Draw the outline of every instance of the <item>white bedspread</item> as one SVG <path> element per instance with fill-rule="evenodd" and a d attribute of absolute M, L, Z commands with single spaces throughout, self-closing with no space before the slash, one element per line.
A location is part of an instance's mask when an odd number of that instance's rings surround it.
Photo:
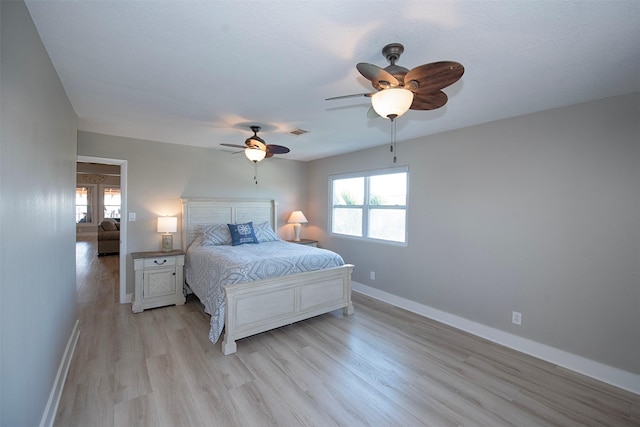
<path fill-rule="evenodd" d="M 208 338 L 215 344 L 219 338 L 224 325 L 225 311 L 223 285 L 232 284 L 290 275 L 344 265 L 342 257 L 332 251 L 283 241 L 277 241 L 235 246 L 203 246 L 200 240 L 196 239 L 188 249 L 185 264 L 185 278 L 188 285 L 204 305 L 206 313 L 211 314 L 211 327 Z"/>

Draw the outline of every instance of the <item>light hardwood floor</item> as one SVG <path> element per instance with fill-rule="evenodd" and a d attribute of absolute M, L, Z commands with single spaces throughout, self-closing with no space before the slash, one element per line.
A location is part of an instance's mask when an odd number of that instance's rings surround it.
<path fill-rule="evenodd" d="M 223 357 L 219 344 L 213 345 L 207 339 L 209 320 L 197 298 L 189 297 L 185 305 L 160 308 L 133 315 L 130 305 L 118 305 L 118 256 L 97 257 L 95 240 L 77 242 L 77 278 L 80 336 L 61 399 L 55 426 L 261 426 L 265 425 L 366 426 L 548 426 L 640 426 L 640 396 L 616 388 L 478 338 L 430 320 L 354 293 L 355 314 L 346 318 L 338 311 L 238 341 L 238 353 Z"/>

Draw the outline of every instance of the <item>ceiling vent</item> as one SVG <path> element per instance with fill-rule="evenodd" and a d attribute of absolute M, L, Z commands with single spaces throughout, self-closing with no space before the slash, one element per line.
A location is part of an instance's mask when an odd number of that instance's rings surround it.
<path fill-rule="evenodd" d="M 296 128 L 285 133 L 295 136 L 299 136 L 305 134 L 310 132 L 299 128 Z"/>

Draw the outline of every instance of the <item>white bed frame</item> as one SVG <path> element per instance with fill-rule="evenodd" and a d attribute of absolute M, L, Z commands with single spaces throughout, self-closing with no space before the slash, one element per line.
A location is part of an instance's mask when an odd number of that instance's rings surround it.
<path fill-rule="evenodd" d="M 346 263 L 344 266 L 259 281 L 225 285 L 224 289 L 225 293 L 225 327 L 222 350 L 225 355 L 237 352 L 236 340 L 342 308 L 345 315 L 351 315 L 354 311 L 351 299 L 351 276 L 354 266 Z M 269 221 L 273 230 L 276 230 L 277 204 L 272 200 L 218 199 L 205 198 L 182 198 L 182 246 L 185 250 L 197 235 L 198 227 L 219 223 L 239 223 L 251 221 L 258 223 Z"/>

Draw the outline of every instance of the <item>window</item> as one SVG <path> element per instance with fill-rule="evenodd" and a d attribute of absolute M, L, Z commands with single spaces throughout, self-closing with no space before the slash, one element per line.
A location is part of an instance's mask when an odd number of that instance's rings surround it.
<path fill-rule="evenodd" d="M 75 218 L 77 224 L 86 223 L 91 223 L 93 216 L 93 210 L 92 205 L 94 186 L 80 186 L 76 187 Z"/>
<path fill-rule="evenodd" d="M 406 243 L 406 225 L 407 203 L 408 169 L 405 167 L 364 173 L 334 176 L 330 178 L 332 206 L 331 217 L 331 233 L 401 243 Z"/>
<path fill-rule="evenodd" d="M 86 225 L 95 225 L 105 218 L 119 219 L 121 212 L 121 191 L 118 185 L 78 184 L 76 188 L 76 205 L 75 209 L 76 223 Z"/>
<path fill-rule="evenodd" d="M 111 218 L 118 219 L 120 218 L 121 196 L 119 187 L 102 187 L 103 203 L 103 218 Z"/>

